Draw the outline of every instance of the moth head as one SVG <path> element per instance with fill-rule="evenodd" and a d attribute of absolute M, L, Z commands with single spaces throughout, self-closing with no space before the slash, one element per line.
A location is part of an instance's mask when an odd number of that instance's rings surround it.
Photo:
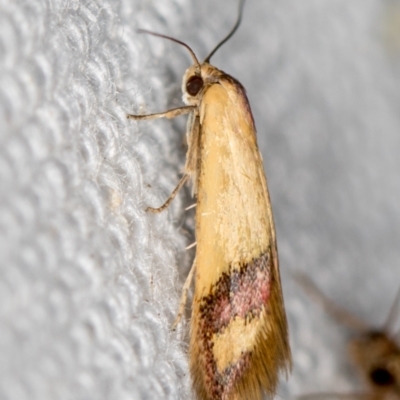
<path fill-rule="evenodd" d="M 193 50 L 185 43 L 169 36 L 142 29 L 137 30 L 140 33 L 146 33 L 155 36 L 170 40 L 183 46 L 188 50 L 193 60 L 193 64 L 186 72 L 183 79 L 182 89 L 184 102 L 189 105 L 197 105 L 203 90 L 207 83 L 211 83 L 217 81 L 216 76 L 220 75 L 220 71 L 219 71 L 209 63 L 211 58 L 220 47 L 231 38 L 238 28 L 240 24 L 245 0 L 240 0 L 239 5 L 239 13 L 235 24 L 227 36 L 217 44 L 217 45 L 206 58 L 204 62 L 200 63 Z"/>
<path fill-rule="evenodd" d="M 190 52 L 194 63 L 185 73 L 182 84 L 183 100 L 187 105 L 197 105 L 200 99 L 204 89 L 207 85 L 216 82 L 221 74 L 221 72 L 210 64 L 210 60 L 211 58 L 219 48 L 231 38 L 238 28 L 241 22 L 244 4 L 244 0 L 240 0 L 239 5 L 239 13 L 235 24 L 231 30 L 225 38 L 219 42 L 206 58 L 202 64 L 200 64 L 193 51 L 185 43 L 184 45 Z"/>
<path fill-rule="evenodd" d="M 182 84 L 183 100 L 185 104 L 192 105 L 198 105 L 206 89 L 211 85 L 220 81 L 220 80 L 225 74 L 217 68 L 206 62 L 205 61 L 202 65 L 195 64 L 188 68 L 184 75 Z"/>

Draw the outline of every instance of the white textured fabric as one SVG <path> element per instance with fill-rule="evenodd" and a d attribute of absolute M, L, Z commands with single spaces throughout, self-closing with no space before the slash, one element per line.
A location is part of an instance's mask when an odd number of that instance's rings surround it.
<path fill-rule="evenodd" d="M 177 183 L 184 161 L 184 121 L 127 122 L 126 112 L 160 111 L 180 104 L 180 79 L 190 60 L 185 50 L 175 44 L 135 33 L 139 26 L 187 40 L 202 59 L 233 24 L 237 8 L 236 1 L 132 0 L 82 1 L 1 0 L 0 5 L 0 333 L 0 400 L 99 399 L 187 399 L 191 397 L 185 323 L 177 333 L 170 329 L 177 311 L 181 287 L 194 253 L 183 250 L 193 239 L 193 214 L 182 211 L 190 204 L 188 188 L 175 200 L 168 211 L 156 216 L 144 212 L 147 205 L 160 205 Z M 289 271 L 299 269 L 311 274 L 328 295 L 371 323 L 381 324 L 399 285 L 400 227 L 400 82 L 399 1 L 395 0 L 267 0 L 248 2 L 240 32 L 213 57 L 214 64 L 239 79 L 247 88 L 257 125 L 260 148 L 264 156 L 276 219 L 285 299 L 289 318 L 294 367 L 291 379 L 278 390 L 283 399 L 311 391 L 350 391 L 361 385 L 346 359 L 346 329 L 335 324 L 295 286 Z"/>

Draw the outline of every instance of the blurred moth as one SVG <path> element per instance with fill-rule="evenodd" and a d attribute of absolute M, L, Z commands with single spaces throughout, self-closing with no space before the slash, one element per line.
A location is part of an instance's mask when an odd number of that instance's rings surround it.
<path fill-rule="evenodd" d="M 189 114 L 187 133 L 188 150 L 183 177 L 165 203 L 160 208 L 148 208 L 155 213 L 165 209 L 188 179 L 192 179 L 193 191 L 197 198 L 196 219 L 196 255 L 192 268 L 184 286 L 178 320 L 182 315 L 193 275 L 195 275 L 195 290 L 193 302 L 190 335 L 190 366 L 193 384 L 198 400 L 260 400 L 264 391 L 270 398 L 275 395 L 279 372 L 289 370 L 291 366 L 291 357 L 288 339 L 288 331 L 279 273 L 275 231 L 268 190 L 261 156 L 258 149 L 254 122 L 245 90 L 238 81 L 209 63 L 211 57 L 219 47 L 233 35 L 240 23 L 243 6 L 242 0 L 237 22 L 228 36 L 217 45 L 204 62 L 200 63 L 192 50 L 183 42 L 163 35 L 147 31 L 143 32 L 171 40 L 184 46 L 189 50 L 194 63 L 184 74 L 182 87 L 184 106 L 157 114 L 141 115 L 128 115 L 129 119 L 142 120 L 161 118 L 172 118 L 184 114 Z"/>
<path fill-rule="evenodd" d="M 395 318 L 398 313 L 399 296 L 395 299 L 383 328 L 372 328 L 363 321 L 354 316 L 335 304 L 323 294 L 307 276 L 297 273 L 296 280 L 301 284 L 308 294 L 321 303 L 326 311 L 341 323 L 358 334 L 349 342 L 349 352 L 363 379 L 368 384 L 369 390 L 361 393 L 344 394 L 332 393 L 322 393 L 300 396 L 304 400 L 318 399 L 325 400 L 331 399 L 350 400 L 400 400 L 400 345 L 397 337 L 389 332 L 393 330 Z"/>

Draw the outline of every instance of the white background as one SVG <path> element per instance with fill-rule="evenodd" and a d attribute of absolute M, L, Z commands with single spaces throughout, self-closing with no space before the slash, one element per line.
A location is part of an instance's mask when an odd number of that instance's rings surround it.
<path fill-rule="evenodd" d="M 193 241 L 193 213 L 183 211 L 191 202 L 188 187 L 161 216 L 146 215 L 145 206 L 161 204 L 176 184 L 184 163 L 184 120 L 139 123 L 126 121 L 126 112 L 160 111 L 180 105 L 181 76 L 191 61 L 185 50 L 176 44 L 135 33 L 139 27 L 171 35 L 189 43 L 202 60 L 224 35 L 236 19 L 237 1 L 164 0 L 78 1 L 0 1 L 0 308 L 0 399 L 190 399 L 185 323 L 176 334 L 169 329 L 177 312 L 180 290 L 194 253 L 183 249 Z M 346 343 L 352 333 L 332 320 L 293 282 L 292 271 L 305 271 L 330 298 L 375 326 L 382 324 L 399 286 L 400 235 L 400 2 L 396 0 L 248 0 L 240 30 L 213 58 L 213 64 L 240 80 L 247 89 L 255 118 L 274 209 L 286 306 L 289 319 L 294 365 L 292 378 L 278 390 L 281 398 L 291 398 L 304 393 L 324 391 L 350 392 L 363 387 L 347 356 Z"/>

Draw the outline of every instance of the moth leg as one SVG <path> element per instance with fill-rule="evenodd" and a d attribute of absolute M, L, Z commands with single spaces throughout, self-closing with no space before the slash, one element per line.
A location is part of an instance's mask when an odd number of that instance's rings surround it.
<path fill-rule="evenodd" d="M 180 107 L 165 111 L 166 112 L 148 114 L 146 115 L 139 115 L 127 114 L 127 118 L 129 119 L 140 120 L 150 120 L 154 119 L 163 118 L 171 119 L 181 115 L 187 114 L 192 112 L 198 107 L 196 106 L 184 106 Z"/>
<path fill-rule="evenodd" d="M 197 203 L 195 203 L 185 208 L 185 211 L 187 211 L 191 209 L 196 207 L 197 205 Z"/>
<path fill-rule="evenodd" d="M 188 250 L 196 246 L 197 244 L 197 242 L 195 242 L 191 244 L 184 249 L 187 250 Z"/>
<path fill-rule="evenodd" d="M 369 329 L 369 327 L 365 322 L 349 313 L 348 311 L 341 307 L 336 304 L 325 295 L 314 283 L 309 277 L 302 273 L 296 272 L 294 276 L 295 279 L 298 284 L 303 287 L 303 288 L 309 296 L 313 298 L 320 303 L 327 313 L 331 315 L 335 319 L 343 325 L 351 329 L 358 331 L 365 331 Z"/>
<path fill-rule="evenodd" d="M 171 202 L 176 196 L 179 191 L 185 183 L 189 177 L 189 175 L 188 174 L 184 174 L 180 180 L 178 184 L 169 197 L 163 205 L 158 208 L 148 207 L 147 206 L 146 211 L 150 211 L 154 213 L 158 213 L 161 212 L 168 207 Z"/>
<path fill-rule="evenodd" d="M 196 259 L 195 259 L 186 280 L 182 290 L 182 292 L 179 309 L 177 316 L 174 323 L 172 327 L 173 330 L 175 330 L 181 319 L 184 313 L 188 295 L 188 292 L 190 288 L 193 278 L 194 273 L 196 268 Z"/>

